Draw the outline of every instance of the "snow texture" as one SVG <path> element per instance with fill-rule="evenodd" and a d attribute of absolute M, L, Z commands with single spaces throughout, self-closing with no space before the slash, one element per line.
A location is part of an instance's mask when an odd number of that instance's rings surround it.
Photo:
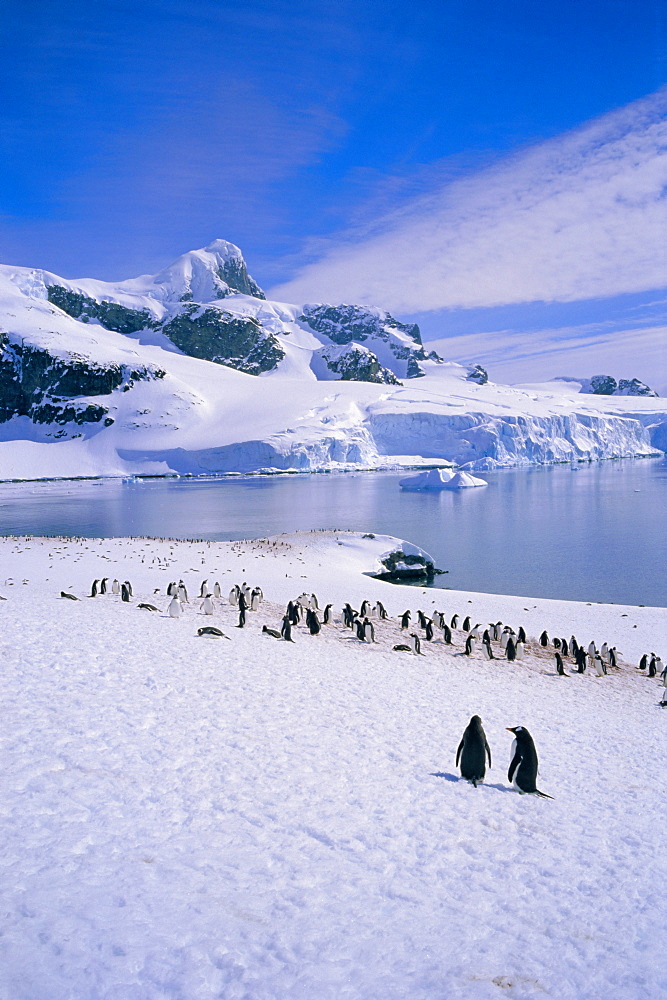
<path fill-rule="evenodd" d="M 340 1000 L 498 1000 L 655 1000 L 665 993 L 665 713 L 658 705 L 661 687 L 634 666 L 644 651 L 666 652 L 665 609 L 608 606 L 397 587 L 365 576 L 383 553 L 403 547 L 401 540 L 336 532 L 316 532 L 247 542 L 207 543 L 138 539 L 2 538 L 1 621 L 4 921 L 0 947 L 0 995 L 15 1000 L 94 998 L 98 1000 Z M 422 641 L 423 656 L 393 651 L 405 638 L 396 616 L 415 608 L 525 626 L 529 638 L 523 662 L 463 655 L 463 634 L 455 630 L 453 647 Z M 618 645 L 620 666 L 605 676 L 556 673 L 552 654 L 534 639 L 545 627 L 550 634 Z M 512 739 L 505 727 L 522 724 L 531 730 L 540 759 L 539 785 L 554 801 L 516 793 L 506 780 Z M 262 624 L 278 628 L 286 602 L 304 592 L 333 605 L 335 623 L 313 636 L 300 624 L 291 644 L 261 633 Z M 457 745 L 473 713 L 481 715 L 494 761 L 478 789 L 459 778 L 454 763 Z M 237 609 L 218 599 L 211 618 L 194 598 L 204 580 L 262 586 L 266 599 L 238 630 Z M 360 642 L 341 623 L 340 608 L 366 599 L 383 601 L 392 619 L 375 621 L 375 644 Z M 104 576 L 133 582 L 130 604 L 111 594 L 89 598 L 91 580 Z M 190 595 L 181 618 L 167 618 L 166 585 L 183 578 Z M 202 625 L 216 625 L 228 638 L 196 636 Z"/>

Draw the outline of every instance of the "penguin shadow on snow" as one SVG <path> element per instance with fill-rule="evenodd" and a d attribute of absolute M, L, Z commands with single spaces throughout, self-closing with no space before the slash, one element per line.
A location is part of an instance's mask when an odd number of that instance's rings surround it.
<path fill-rule="evenodd" d="M 473 784 L 469 780 L 458 775 L 446 772 L 430 772 L 430 775 L 454 783 L 462 783 Z M 514 792 L 513 788 L 499 784 L 493 784 L 484 780 L 479 780 L 477 788 L 487 788 L 505 792 Z"/>

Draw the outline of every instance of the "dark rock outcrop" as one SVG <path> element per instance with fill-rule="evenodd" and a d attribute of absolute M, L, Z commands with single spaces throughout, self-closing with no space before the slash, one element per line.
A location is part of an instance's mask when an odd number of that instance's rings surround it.
<path fill-rule="evenodd" d="M 255 375 L 272 370 L 284 357 L 284 351 L 276 337 L 265 331 L 257 319 L 251 316 L 241 319 L 217 307 L 203 307 L 192 303 L 184 306 L 182 311 L 162 326 L 162 332 L 178 347 L 188 355 L 226 365 L 247 373 Z"/>
<path fill-rule="evenodd" d="M 475 382 L 480 385 L 485 385 L 488 381 L 488 373 L 483 367 L 478 364 L 470 367 L 466 376 L 467 380 Z"/>
<path fill-rule="evenodd" d="M 382 366 L 374 353 L 368 349 L 357 344 L 352 344 L 343 347 L 335 346 L 322 348 L 314 353 L 312 366 L 318 376 L 318 361 L 324 364 L 328 370 L 339 375 L 342 381 L 359 381 L 397 385 L 401 384 L 392 371 Z"/>
<path fill-rule="evenodd" d="M 159 325 L 147 310 L 135 310 L 106 300 L 98 301 L 83 294 L 58 285 L 49 285 L 47 289 L 48 300 L 73 318 L 86 322 L 95 319 L 106 329 L 125 334 L 131 334 L 144 329 L 157 329 Z"/>
<path fill-rule="evenodd" d="M 11 343 L 7 335 L 0 332 L 0 424 L 16 416 L 26 416 L 39 424 L 98 423 L 108 416 L 108 408 L 78 397 L 107 396 L 117 389 L 129 390 L 135 382 L 164 377 L 165 371 L 142 366 L 135 369 L 115 364 L 105 365 L 73 355 L 59 357 L 42 348 L 22 343 Z M 113 422 L 110 417 L 104 423 Z"/>

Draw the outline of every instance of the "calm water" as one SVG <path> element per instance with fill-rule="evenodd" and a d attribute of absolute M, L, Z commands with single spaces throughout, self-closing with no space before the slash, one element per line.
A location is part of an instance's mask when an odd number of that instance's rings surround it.
<path fill-rule="evenodd" d="M 667 516 L 667 463 L 663 460 L 609 462 L 576 467 L 558 466 L 483 474 L 489 482 L 488 488 L 427 494 L 401 492 L 397 483 L 406 473 L 372 473 L 302 476 L 246 477 L 212 480 L 151 480 L 134 483 L 107 481 L 0 484 L 0 535 L 31 534 L 104 537 L 132 535 L 226 539 L 259 537 L 291 530 L 334 527 L 391 534 L 408 539 L 429 551 L 446 574 L 435 578 L 435 586 L 578 600 L 667 605 Z"/>

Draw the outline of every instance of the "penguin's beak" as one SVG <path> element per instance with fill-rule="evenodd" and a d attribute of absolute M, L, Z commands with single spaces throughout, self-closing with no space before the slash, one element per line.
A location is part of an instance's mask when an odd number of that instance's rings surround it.
<path fill-rule="evenodd" d="M 516 733 L 516 728 L 506 727 L 506 730 L 512 732 L 512 733 Z"/>

